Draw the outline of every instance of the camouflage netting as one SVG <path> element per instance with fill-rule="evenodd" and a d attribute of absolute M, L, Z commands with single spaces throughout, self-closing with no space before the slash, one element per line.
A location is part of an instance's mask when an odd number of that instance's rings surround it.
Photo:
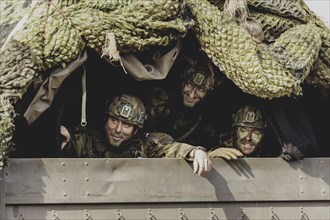
<path fill-rule="evenodd" d="M 203 50 L 209 57 L 223 72 L 230 79 L 244 92 L 267 99 L 302 94 L 301 83 L 308 83 L 329 93 L 330 87 L 330 30 L 308 8 L 302 0 L 226 0 L 151 0 L 2 0 L 1 4 L 0 23 L 0 43 L 2 55 L 0 61 L 0 170 L 12 146 L 11 139 L 14 130 L 13 119 L 15 113 L 13 107 L 34 80 L 43 80 L 43 72 L 60 67 L 64 67 L 77 58 L 87 45 L 111 62 L 114 51 L 125 52 L 143 51 L 158 46 L 167 46 L 185 35 L 188 27 L 192 27 Z M 247 18 L 252 18 L 260 24 L 264 37 L 263 42 L 257 41 L 243 26 Z M 116 45 L 116 48 L 106 48 L 110 45 Z"/>

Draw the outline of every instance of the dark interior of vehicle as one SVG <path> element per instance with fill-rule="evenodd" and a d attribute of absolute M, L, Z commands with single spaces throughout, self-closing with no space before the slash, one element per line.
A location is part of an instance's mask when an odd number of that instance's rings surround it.
<path fill-rule="evenodd" d="M 223 74 L 220 77 L 221 84 L 207 97 L 205 107 L 206 115 L 211 118 L 219 132 L 230 128 L 233 113 L 243 104 L 254 102 L 262 104 L 267 109 L 275 110 L 277 106 L 282 106 L 284 112 L 290 111 L 286 116 L 291 120 L 287 135 L 297 135 L 298 142 L 306 143 L 305 138 L 300 139 L 299 135 L 302 134 L 307 138 L 315 136 L 318 145 L 320 149 L 317 153 L 314 147 L 310 147 L 309 151 L 306 156 L 317 157 L 330 157 L 330 145 L 329 136 L 330 132 L 329 103 L 329 96 L 325 98 L 317 88 L 313 88 L 307 85 L 303 85 L 304 96 L 290 98 L 284 97 L 274 100 L 264 100 L 242 92 L 233 82 L 228 79 Z M 22 115 L 35 94 L 35 90 L 31 87 L 21 101 L 17 103 L 15 111 L 19 113 L 15 120 L 16 130 L 14 134 L 14 141 L 16 150 L 11 153 L 11 157 L 25 157 L 29 158 L 48 157 L 59 157 L 60 153 L 59 146 L 61 139 L 59 132 L 59 125 L 76 125 L 80 124 L 81 116 L 81 102 L 82 92 L 81 80 L 83 67 L 79 67 L 76 71 L 72 73 L 63 83 L 56 95 L 50 107 L 32 124 L 28 126 Z M 106 100 L 122 92 L 126 92 L 133 93 L 143 99 L 147 96 L 149 89 L 156 84 L 168 86 L 174 89 L 179 86 L 180 76 L 180 63 L 176 62 L 169 73 L 166 79 L 158 81 L 137 81 L 123 71 L 120 66 L 113 66 L 103 59 L 93 50 L 87 48 L 88 58 L 84 65 L 87 75 L 87 123 L 98 123 L 102 122 L 104 115 L 104 104 Z M 306 114 L 308 121 L 296 126 L 291 124 L 296 124 L 301 122 L 300 117 L 295 118 L 296 112 L 292 109 L 296 108 Z M 282 123 L 277 120 L 277 123 Z"/>

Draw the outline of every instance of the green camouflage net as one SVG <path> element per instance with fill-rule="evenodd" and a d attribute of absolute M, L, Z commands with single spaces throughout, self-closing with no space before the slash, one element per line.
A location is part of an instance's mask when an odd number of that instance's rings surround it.
<path fill-rule="evenodd" d="M 167 46 L 185 35 L 194 20 L 193 30 L 203 50 L 208 56 L 223 72 L 230 79 L 244 92 L 266 99 L 302 94 L 300 83 L 307 83 L 319 88 L 328 94 L 330 90 L 330 30 L 306 5 L 303 0 L 156 0 L 39 0 L 1 0 L 0 5 L 0 45 L 1 49 L 0 66 L 0 170 L 12 146 L 11 139 L 14 130 L 13 119 L 15 114 L 13 108 L 18 100 L 22 98 L 27 89 L 34 80 L 41 80 L 46 71 L 67 65 L 79 56 L 86 46 L 94 49 L 108 61 L 112 62 L 112 54 L 108 47 L 111 43 L 117 48 L 109 48 L 121 53 L 147 50 L 157 46 Z M 246 17 L 254 19 L 260 24 L 265 39 L 258 43 L 243 26 Z M 243 5 L 240 19 L 235 18 L 235 5 Z"/>
<path fill-rule="evenodd" d="M 7 161 L 8 153 L 13 149 L 13 145 L 11 141 L 12 139 L 12 135 L 14 131 L 14 126 L 13 121 L 14 115 L 15 115 L 13 106 L 10 104 L 9 100 L 0 95 L 0 172 Z"/>
<path fill-rule="evenodd" d="M 319 58 L 314 58 L 315 52 L 309 60 L 308 68 L 305 68 L 305 76 L 299 77 L 299 75 L 304 75 L 304 73 L 298 74 L 296 70 L 292 71 L 294 75 L 301 79 L 302 79 L 308 75 L 307 78 L 304 82 L 319 88 L 328 94 L 330 90 L 329 72 L 330 44 L 329 45 L 330 38 L 329 36 L 330 32 L 323 22 L 309 9 L 303 0 L 282 1 L 274 0 L 247 0 L 248 7 L 250 11 L 250 18 L 254 18 L 259 22 L 264 34 L 264 43 L 271 44 L 284 33 L 298 25 L 310 23 L 314 23 L 318 30 L 314 29 L 313 33 L 319 32 L 318 33 L 321 37 L 321 47 L 319 55 L 321 60 L 316 61 L 312 64 L 314 60 Z M 226 0 L 209 0 L 210 3 L 216 6 L 221 10 L 223 10 L 223 6 Z M 291 61 L 285 61 L 286 57 L 275 56 L 280 59 L 282 64 L 291 63 L 292 59 L 288 57 Z M 291 42 L 292 48 L 294 47 L 301 51 L 303 50 L 298 48 L 299 42 L 297 41 L 298 45 L 294 46 L 294 42 Z M 312 70 L 312 72 L 309 76 L 310 64 L 315 66 Z M 285 66 L 292 70 L 290 65 Z"/>
<path fill-rule="evenodd" d="M 142 51 L 155 46 L 166 46 L 186 34 L 187 30 L 184 22 L 178 17 L 182 10 L 182 2 L 177 0 L 160 0 L 156 1 L 148 0 L 130 1 L 120 0 L 63 0 L 41 1 L 23 1 L 7 0 L 1 2 L 1 30 L 7 30 L 2 32 L 0 44 L 2 53 L 0 60 L 0 93 L 2 100 L 0 115 L 1 144 L 0 149 L 1 155 L 7 155 L 12 144 L 11 139 L 13 132 L 13 126 L 11 122 L 13 115 L 7 112 L 13 112 L 11 107 L 21 98 L 34 79 L 41 78 L 44 71 L 54 68 L 64 67 L 76 58 L 83 50 L 86 45 L 94 49 L 102 55 L 107 33 L 113 33 L 115 37 L 117 48 L 120 52 L 127 52 Z M 2 156 L 1 163 L 6 156 Z"/>
<path fill-rule="evenodd" d="M 319 53 L 321 45 L 321 38 L 317 27 L 313 23 L 309 23 L 305 25 L 298 25 L 291 29 L 285 32 L 270 46 L 270 50 L 274 52 L 278 60 L 288 69 L 292 72 L 295 77 L 301 81 L 303 81 L 309 73 L 311 68 Z"/>
<path fill-rule="evenodd" d="M 273 0 L 246 0 L 249 5 L 272 14 L 278 15 L 282 17 L 285 17 L 294 19 L 299 20 L 307 23 L 310 17 L 303 4 L 303 0 L 289 0 L 285 1 Z"/>
<path fill-rule="evenodd" d="M 215 64 L 219 66 L 229 79 L 230 79 L 240 88 L 245 92 L 256 95 L 263 98 L 271 98 L 283 96 L 294 93 L 299 95 L 300 89 L 297 81 L 289 71 L 268 51 L 267 47 L 260 45 L 253 40 L 248 33 L 235 22 L 230 19 L 216 7 L 212 5 L 206 0 L 190 0 L 188 3 L 191 9 L 194 18 L 196 22 L 195 31 L 202 48 Z"/>
<path fill-rule="evenodd" d="M 269 14 L 262 13 L 251 11 L 251 18 L 252 18 L 256 19 L 259 23 L 263 31 L 265 39 L 266 42 L 271 43 L 275 41 L 280 35 L 289 29 L 301 23 L 297 21 L 291 19 L 278 16 L 277 15 Z"/>
<path fill-rule="evenodd" d="M 10 43 L 8 49 L 4 51 L 4 52 L 0 58 L 0 67 L 1 71 L 0 80 L 1 84 L 0 85 L 1 96 L 7 99 L 12 103 L 16 103 L 23 95 L 34 78 L 38 77 L 37 72 L 41 71 L 40 65 L 40 61 L 29 48 L 13 40 Z"/>

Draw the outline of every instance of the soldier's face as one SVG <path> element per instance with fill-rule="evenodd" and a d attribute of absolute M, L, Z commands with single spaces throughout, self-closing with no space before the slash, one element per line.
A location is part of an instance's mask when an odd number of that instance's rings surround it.
<path fill-rule="evenodd" d="M 134 131 L 134 125 L 131 124 L 118 119 L 110 116 L 105 123 L 105 130 L 107 137 L 108 140 L 111 145 L 115 147 L 119 147 L 124 143 L 128 141 L 133 137 Z"/>
<path fill-rule="evenodd" d="M 183 104 L 187 107 L 192 107 L 196 106 L 199 102 L 203 100 L 207 93 L 207 90 L 200 87 L 195 86 L 194 84 L 189 82 L 185 82 L 183 85 L 182 90 Z"/>
<path fill-rule="evenodd" d="M 248 156 L 255 152 L 255 151 L 261 147 L 261 142 L 263 138 L 263 132 L 260 130 L 252 128 L 246 127 L 242 127 L 238 126 L 236 136 L 236 143 L 240 151 L 246 156 Z"/>

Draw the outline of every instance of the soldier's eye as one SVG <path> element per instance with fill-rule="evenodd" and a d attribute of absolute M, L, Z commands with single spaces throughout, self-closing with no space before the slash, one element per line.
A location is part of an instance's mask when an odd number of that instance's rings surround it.
<path fill-rule="evenodd" d="M 239 135 L 243 136 L 247 136 L 249 134 L 249 130 L 246 128 L 242 127 L 241 126 L 238 130 Z"/>
<path fill-rule="evenodd" d="M 258 136 L 262 136 L 262 132 L 258 130 L 254 130 L 252 133 L 253 135 Z"/>
<path fill-rule="evenodd" d="M 118 123 L 118 119 L 111 117 L 110 118 L 112 123 Z"/>
<path fill-rule="evenodd" d="M 123 127 L 128 128 L 132 127 L 133 125 L 129 123 L 123 123 Z"/>
<path fill-rule="evenodd" d="M 206 91 L 205 90 L 204 88 L 198 88 L 198 91 L 202 93 Z"/>
<path fill-rule="evenodd" d="M 241 127 L 240 130 L 242 132 L 248 132 L 248 129 L 243 127 Z"/>

